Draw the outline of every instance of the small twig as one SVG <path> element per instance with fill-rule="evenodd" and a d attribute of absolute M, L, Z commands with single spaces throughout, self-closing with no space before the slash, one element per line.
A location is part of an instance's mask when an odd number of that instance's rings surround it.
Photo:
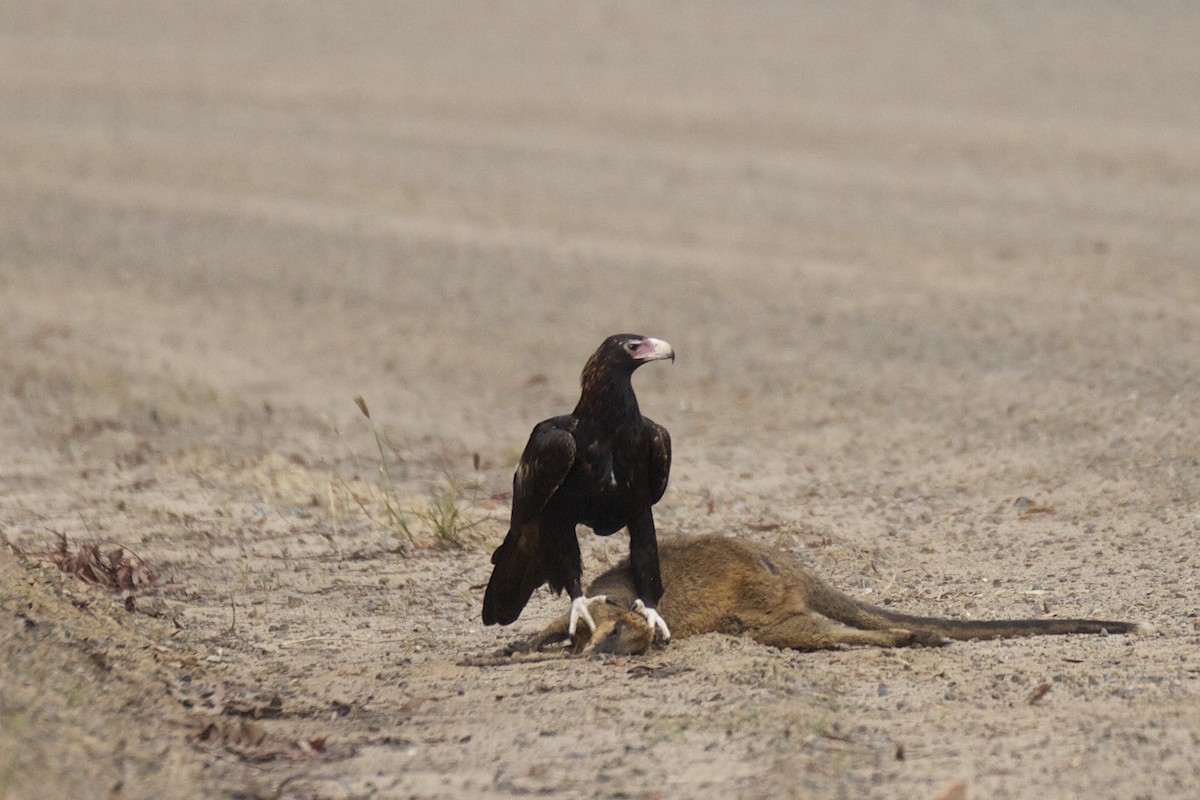
<path fill-rule="evenodd" d="M 321 641 L 334 641 L 340 643 L 371 644 L 393 644 L 411 642 L 409 638 L 393 638 L 371 639 L 351 637 L 346 637 L 335 635 L 320 635 L 284 641 L 275 643 L 281 649 L 285 649 L 303 644 Z"/>

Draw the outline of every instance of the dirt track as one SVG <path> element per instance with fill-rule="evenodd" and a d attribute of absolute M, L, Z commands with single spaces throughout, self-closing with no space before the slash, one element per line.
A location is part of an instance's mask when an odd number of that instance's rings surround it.
<path fill-rule="evenodd" d="M 171 4 L 118 1 L 86 5 L 8 4 L 0 16 L 0 530 L 0 676 L 0 797 L 812 797 L 932 797 L 961 779 L 970 797 L 1188 797 L 1200 780 L 1200 653 L 1197 649 L 1200 432 L 1200 12 L 1190 6 L 1010 3 L 932 9 L 924 4 L 624 5 Z M 635 377 L 643 411 L 672 430 L 676 453 L 671 485 L 656 514 L 662 536 L 722 531 L 780 544 L 857 597 L 921 613 L 991 617 L 1054 614 L 1142 619 L 1158 626 L 1155 637 L 1077 637 L 956 645 L 936 650 L 791 653 L 708 634 L 643 659 L 534 661 L 493 668 L 459 666 L 549 621 L 566 603 L 542 592 L 513 629 L 482 628 L 477 618 L 491 550 L 503 535 L 512 468 L 533 423 L 573 405 L 581 362 L 604 335 L 628 329 L 668 339 L 680 357 Z M 52 549 L 59 534 L 134 550 L 167 585 L 132 602 L 14 553 Z M 387 491 L 418 512 L 452 488 L 471 527 L 463 550 L 439 549 L 414 517 L 418 544 L 364 516 Z M 628 539 L 582 537 L 591 572 L 620 558 Z M 358 395 L 390 443 L 386 479 Z"/>

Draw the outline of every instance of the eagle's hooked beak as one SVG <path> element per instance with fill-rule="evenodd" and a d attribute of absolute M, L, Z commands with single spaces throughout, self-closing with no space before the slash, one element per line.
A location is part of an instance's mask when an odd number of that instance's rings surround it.
<path fill-rule="evenodd" d="M 670 344 L 663 340 L 652 338 L 645 338 L 637 347 L 635 358 L 640 362 L 670 359 L 673 363 L 676 354 Z"/>

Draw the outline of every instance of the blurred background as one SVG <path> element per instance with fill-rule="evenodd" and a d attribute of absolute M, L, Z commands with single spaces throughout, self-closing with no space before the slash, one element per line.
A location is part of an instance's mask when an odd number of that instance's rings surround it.
<path fill-rule="evenodd" d="M 605 334 L 625 330 L 668 338 L 680 355 L 675 367 L 640 373 L 645 410 L 680 428 L 681 457 L 702 459 L 688 445 L 763 441 L 784 454 L 858 441 L 881 457 L 896 422 L 871 423 L 888 408 L 943 450 L 947 439 L 999 446 L 1024 424 L 1066 413 L 1076 434 L 1102 411 L 1130 423 L 1146 415 L 1122 404 L 1134 394 L 1167 415 L 1184 390 L 1192 400 L 1200 258 L 1200 14 L 1187 4 L 1039 3 L 894 4 L 370 3 L 123 2 L 6 4 L 0 11 L 0 325 L 9 347 L 67 349 L 91 368 L 124 371 L 135 395 L 153 380 L 255 405 L 298 406 L 345 423 L 359 393 L 403 435 L 446 437 L 513 459 L 531 423 L 573 404 L 579 365 Z"/>

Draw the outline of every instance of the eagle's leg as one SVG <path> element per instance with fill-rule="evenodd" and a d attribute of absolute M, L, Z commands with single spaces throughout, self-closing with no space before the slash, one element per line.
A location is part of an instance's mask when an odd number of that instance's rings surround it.
<path fill-rule="evenodd" d="M 557 578 L 552 577 L 550 581 L 552 588 L 564 588 L 571 599 L 570 611 L 568 621 L 568 634 L 574 640 L 579 620 L 583 620 L 591 632 L 595 632 L 596 624 L 588 608 L 589 601 L 593 599 L 585 596 L 581 586 L 582 565 L 578 541 L 572 528 L 568 528 L 560 534 L 547 536 L 548 526 L 543 526 L 543 543 L 549 554 L 549 562 L 559 566 L 559 573 Z"/>
<path fill-rule="evenodd" d="M 638 599 L 633 603 L 632 610 L 642 615 L 655 633 L 659 636 L 663 642 L 668 642 L 671 637 L 671 632 L 666 622 L 660 614 L 654 608 L 646 606 L 642 600 Z"/>
<path fill-rule="evenodd" d="M 664 642 L 670 641 L 671 633 L 665 621 L 655 608 L 663 592 L 655 529 L 652 513 L 649 508 L 632 520 L 628 525 L 631 546 L 630 557 L 635 590 L 637 598 L 631 609 L 642 615 L 655 633 Z"/>
<path fill-rule="evenodd" d="M 580 593 L 572 599 L 568 624 L 568 633 L 570 637 L 574 638 L 578 622 L 581 618 L 587 625 L 590 631 L 595 632 L 596 624 L 588 608 L 589 603 L 598 600 L 604 602 L 607 598 L 603 595 L 589 598 Z"/>

